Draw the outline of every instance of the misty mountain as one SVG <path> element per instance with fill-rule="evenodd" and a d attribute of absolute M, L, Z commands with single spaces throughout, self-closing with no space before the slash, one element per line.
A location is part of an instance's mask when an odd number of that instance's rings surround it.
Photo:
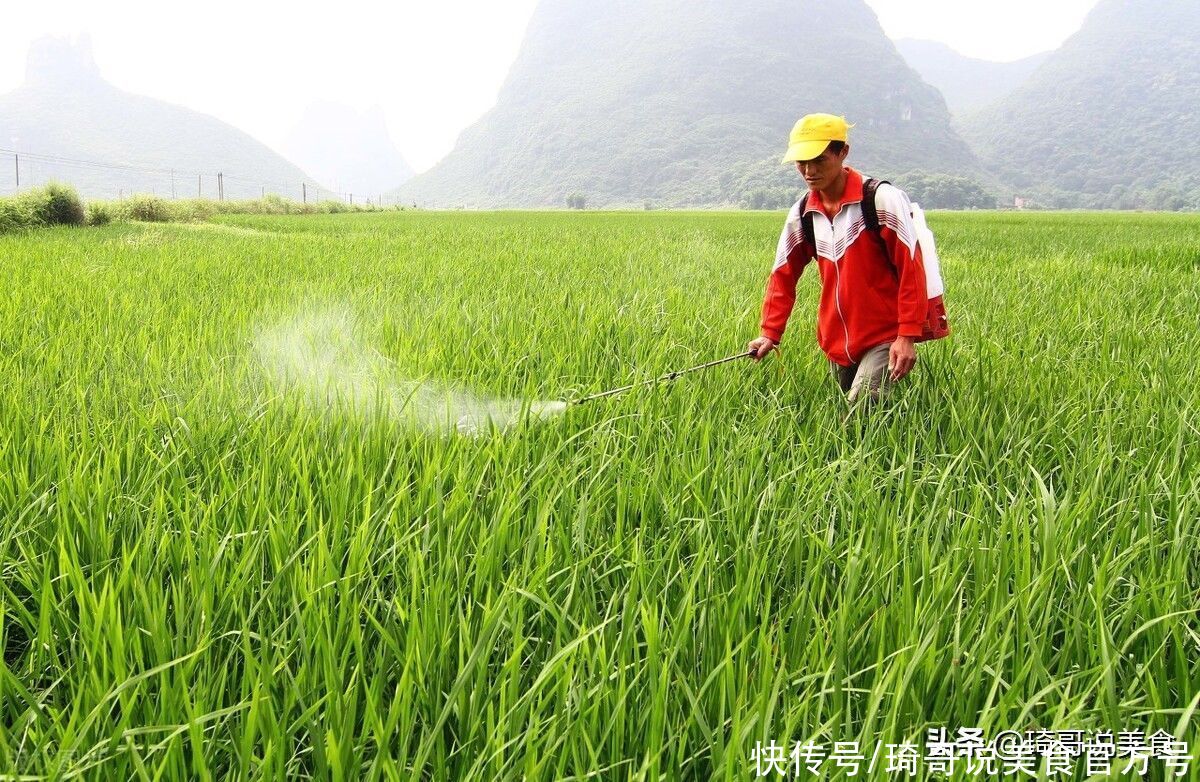
<path fill-rule="evenodd" d="M 1051 55 L 1047 52 L 1008 62 L 995 62 L 964 56 L 941 42 L 912 39 L 900 39 L 895 42 L 898 49 L 907 62 L 923 79 L 941 92 L 952 114 L 958 119 L 1006 95 L 1020 85 Z"/>
<path fill-rule="evenodd" d="M 309 199 L 317 198 L 313 179 L 277 153 L 245 133 L 213 117 L 172 104 L 120 90 L 103 79 L 92 56 L 89 40 L 85 37 L 75 44 L 56 38 L 42 39 L 29 50 L 25 84 L 0 98 L 0 147 L 17 150 L 20 154 L 22 188 L 54 179 L 74 185 L 86 197 L 110 197 L 139 191 L 171 197 L 173 188 L 179 197 L 195 197 L 201 187 L 204 197 L 217 197 L 217 172 L 223 172 L 225 198 L 257 197 L 265 190 L 300 200 L 302 181 L 309 184 Z M 12 192 L 15 177 L 10 155 L 0 167 L 0 192 Z M 47 156 L 74 162 L 49 161 Z"/>
<path fill-rule="evenodd" d="M 771 189 L 770 204 L 793 200 L 801 188 L 795 169 L 779 164 L 791 127 L 800 116 L 817 110 L 843 114 L 853 122 L 851 163 L 871 173 L 891 176 L 914 169 L 962 174 L 976 169 L 973 155 L 951 126 L 944 99 L 907 65 L 863 0 L 617 0 L 598 4 L 585 0 L 542 0 L 533 15 L 519 54 L 492 110 L 461 135 L 452 154 L 399 190 L 401 198 L 427 205 L 508 206 L 562 206 L 570 193 L 585 194 L 589 205 L 642 205 L 645 200 L 661 206 L 743 204 L 754 190 Z"/>
<path fill-rule="evenodd" d="M 331 102 L 318 102 L 307 107 L 302 118 L 290 133 L 283 150 L 289 158 L 334 191 L 358 194 L 365 198 L 374 198 L 399 186 L 412 177 L 413 171 L 396 148 L 389 134 L 382 110 L 376 107 L 362 113 L 349 106 Z"/>
<path fill-rule="evenodd" d="M 1077 33 L 1065 42 L 1024 84 L 997 103 L 969 117 L 962 130 L 991 170 L 1020 193 L 1046 206 L 1076 206 L 1168 208 L 1200 207 L 1200 28 L 1200 4 L 1194 0 L 1101 0 Z"/>

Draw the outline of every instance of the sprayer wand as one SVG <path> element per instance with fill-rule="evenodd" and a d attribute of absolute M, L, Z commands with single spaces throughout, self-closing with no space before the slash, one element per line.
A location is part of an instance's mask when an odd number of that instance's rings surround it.
<path fill-rule="evenodd" d="M 721 359 L 708 362 L 691 368 L 675 371 L 654 379 L 647 380 L 574 400 L 568 404 L 575 405 L 580 405 L 587 402 L 615 395 L 643 386 L 672 381 L 683 375 L 718 365 L 754 356 L 755 352 L 751 350 Z"/>

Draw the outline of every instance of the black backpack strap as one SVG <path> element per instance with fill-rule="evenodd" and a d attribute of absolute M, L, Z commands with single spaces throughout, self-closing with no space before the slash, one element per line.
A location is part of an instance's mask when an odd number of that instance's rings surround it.
<path fill-rule="evenodd" d="M 866 229 L 870 231 L 887 256 L 887 247 L 881 234 L 881 226 L 878 214 L 876 195 L 880 185 L 891 183 L 884 180 L 879 180 L 872 178 L 864 179 L 862 207 Z"/>
<path fill-rule="evenodd" d="M 869 178 L 863 182 L 863 195 L 862 206 L 866 227 L 877 235 L 880 230 L 880 223 L 877 209 L 876 196 L 879 186 L 883 184 L 892 184 L 888 181 Z"/>
<path fill-rule="evenodd" d="M 802 214 L 801 221 L 803 239 L 807 244 L 808 249 L 812 258 L 817 256 L 815 241 L 815 235 L 812 212 L 806 211 Z"/>

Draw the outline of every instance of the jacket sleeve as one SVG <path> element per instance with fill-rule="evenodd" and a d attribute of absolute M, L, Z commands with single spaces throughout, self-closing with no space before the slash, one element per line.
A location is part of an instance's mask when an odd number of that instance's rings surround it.
<path fill-rule="evenodd" d="M 887 248 L 889 257 L 897 272 L 899 284 L 897 307 L 899 324 L 897 336 L 921 338 L 928 313 L 928 300 L 925 269 L 911 212 L 911 203 L 905 192 L 891 185 L 881 185 L 877 192 L 877 210 L 879 217 L 882 238 Z"/>
<path fill-rule="evenodd" d="M 813 256 L 804 239 L 798 206 L 794 206 L 787 219 L 779 240 L 773 269 L 768 280 L 762 309 L 761 334 L 779 344 L 781 340 L 794 305 L 796 286 L 804 268 Z"/>

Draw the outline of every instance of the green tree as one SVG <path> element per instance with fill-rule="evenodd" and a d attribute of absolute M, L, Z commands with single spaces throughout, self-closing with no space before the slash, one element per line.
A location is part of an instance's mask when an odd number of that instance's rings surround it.
<path fill-rule="evenodd" d="M 925 208 L 954 209 L 991 209 L 997 207 L 997 198 L 976 181 L 970 178 L 961 176 L 913 171 L 896 179 L 895 184 L 905 190 L 911 200 L 920 204 Z"/>

